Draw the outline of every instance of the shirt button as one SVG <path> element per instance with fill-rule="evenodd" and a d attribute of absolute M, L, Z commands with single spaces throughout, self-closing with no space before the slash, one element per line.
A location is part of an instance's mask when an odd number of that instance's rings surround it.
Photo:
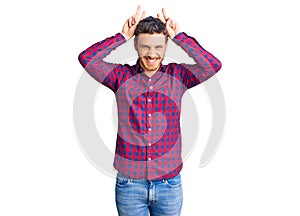
<path fill-rule="evenodd" d="M 148 116 L 151 117 L 151 114 L 149 112 Z"/>
<path fill-rule="evenodd" d="M 151 89 L 153 89 L 153 86 L 148 87 Z"/>
<path fill-rule="evenodd" d="M 151 80 L 151 78 L 149 78 L 149 83 Z"/>
<path fill-rule="evenodd" d="M 151 102 L 151 99 L 148 99 L 148 102 Z"/>
<path fill-rule="evenodd" d="M 153 129 L 149 128 L 148 127 L 148 131 L 151 131 Z"/>
<path fill-rule="evenodd" d="M 151 161 L 151 158 L 148 158 L 149 161 Z"/>
<path fill-rule="evenodd" d="M 149 144 L 147 145 L 151 147 L 153 145 L 151 143 L 147 143 Z"/>

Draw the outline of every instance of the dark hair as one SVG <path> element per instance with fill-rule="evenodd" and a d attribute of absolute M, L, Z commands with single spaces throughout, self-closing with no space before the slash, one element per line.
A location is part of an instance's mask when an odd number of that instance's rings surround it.
<path fill-rule="evenodd" d="M 159 19 L 151 16 L 148 17 L 140 21 L 137 26 L 135 31 L 134 35 L 137 36 L 141 33 L 147 33 L 151 34 L 156 33 L 162 33 L 165 35 L 167 35 L 167 32 L 165 24 Z"/>

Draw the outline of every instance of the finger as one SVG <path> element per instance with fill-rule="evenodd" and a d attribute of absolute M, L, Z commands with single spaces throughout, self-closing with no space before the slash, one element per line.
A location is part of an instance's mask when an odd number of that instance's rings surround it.
<path fill-rule="evenodd" d="M 135 21 L 138 20 L 138 19 L 140 15 L 141 7 L 139 4 L 137 7 L 137 10 L 134 16 Z"/>
<path fill-rule="evenodd" d="M 170 19 L 169 18 L 166 22 L 166 26 L 168 27 L 172 27 L 172 20 Z"/>
<path fill-rule="evenodd" d="M 158 19 L 160 19 L 165 25 L 166 23 L 166 21 L 163 16 L 159 13 L 157 15 Z"/>
<path fill-rule="evenodd" d="M 128 18 L 125 23 L 125 25 L 129 28 L 130 27 L 129 24 L 130 18 Z"/>
<path fill-rule="evenodd" d="M 173 20 L 171 20 L 172 29 L 173 28 L 177 27 L 176 26 L 176 22 Z"/>
<path fill-rule="evenodd" d="M 136 22 L 135 16 L 132 16 L 131 19 L 131 23 L 133 26 Z"/>
<path fill-rule="evenodd" d="M 167 21 L 169 18 L 169 16 L 167 16 L 165 8 L 162 8 L 162 12 L 165 20 Z"/>
<path fill-rule="evenodd" d="M 146 13 L 147 12 L 143 11 L 141 16 L 139 20 L 139 21 L 144 19 L 146 15 Z"/>
<path fill-rule="evenodd" d="M 173 28 L 173 24 L 172 26 L 173 22 L 172 21 L 174 20 L 169 19 L 168 18 L 167 22 L 166 26 L 167 25 L 172 28 Z"/>
<path fill-rule="evenodd" d="M 170 18 L 169 21 L 168 19 L 166 23 L 166 27 L 168 34 L 168 35 L 172 40 L 174 38 L 175 34 L 174 28 L 171 26 L 172 21 Z"/>
<path fill-rule="evenodd" d="M 175 20 L 174 23 L 174 28 L 173 26 L 175 33 L 179 33 L 180 29 L 180 28 L 177 22 Z"/>
<path fill-rule="evenodd" d="M 128 27 L 131 28 L 132 24 L 132 17 L 128 19 Z"/>

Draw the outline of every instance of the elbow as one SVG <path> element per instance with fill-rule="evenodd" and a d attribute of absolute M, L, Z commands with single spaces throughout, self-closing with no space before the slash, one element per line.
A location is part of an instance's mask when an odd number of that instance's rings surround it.
<path fill-rule="evenodd" d="M 219 60 L 218 63 L 215 63 L 214 67 L 215 69 L 216 74 L 222 67 L 222 64 Z"/>
<path fill-rule="evenodd" d="M 85 51 L 81 52 L 78 56 L 78 60 L 83 67 L 85 67 L 87 63 L 86 56 L 85 55 Z"/>

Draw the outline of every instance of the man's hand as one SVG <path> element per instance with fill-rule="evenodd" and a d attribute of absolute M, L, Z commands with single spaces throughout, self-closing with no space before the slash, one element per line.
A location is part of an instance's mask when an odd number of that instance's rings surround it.
<path fill-rule="evenodd" d="M 162 8 L 162 16 L 159 12 L 157 15 L 157 17 L 166 25 L 167 33 L 168 31 L 168 35 L 172 40 L 180 31 L 180 30 L 179 26 L 177 22 L 173 20 L 169 17 L 167 15 L 164 8 Z"/>
<path fill-rule="evenodd" d="M 136 13 L 131 17 L 126 20 L 125 24 L 124 24 L 121 32 L 126 39 L 127 40 L 131 39 L 133 37 L 136 27 L 140 20 L 144 19 L 146 14 L 145 11 L 143 11 L 141 17 L 140 15 L 141 7 L 142 6 L 138 5 Z"/>

